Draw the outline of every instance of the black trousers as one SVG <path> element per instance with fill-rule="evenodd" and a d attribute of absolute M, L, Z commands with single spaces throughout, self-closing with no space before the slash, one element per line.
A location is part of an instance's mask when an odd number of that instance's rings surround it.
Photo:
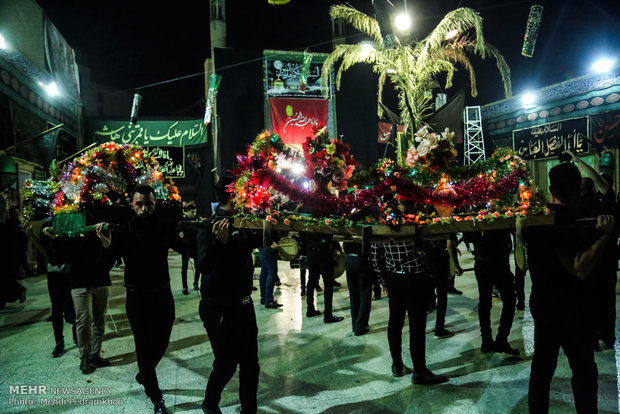
<path fill-rule="evenodd" d="M 242 413 L 257 413 L 257 394 L 259 375 L 258 346 L 257 337 L 258 331 L 254 307 L 251 301 L 247 304 L 230 306 L 208 305 L 205 301 L 201 301 L 199 310 L 200 316 L 209 338 L 214 355 L 213 369 L 209 377 L 205 393 L 205 403 L 208 408 L 214 409 L 219 406 L 222 392 L 226 385 L 231 379 L 239 365 L 239 390 Z"/>
<path fill-rule="evenodd" d="M 447 310 L 448 296 L 447 292 L 450 287 L 454 287 L 453 278 L 450 277 L 450 258 L 446 251 L 446 255 L 437 255 L 431 262 L 429 259 L 429 264 L 431 271 L 432 278 L 436 291 L 437 297 L 436 316 L 435 331 L 442 331 L 445 327 L 445 318 Z"/>
<path fill-rule="evenodd" d="M 190 258 L 189 254 L 186 252 L 182 254 L 182 267 L 181 272 L 183 289 L 188 289 L 187 276 L 189 262 Z M 193 257 L 191 258 L 194 259 L 194 284 L 198 284 L 200 280 L 200 273 L 196 265 L 196 259 Z"/>
<path fill-rule="evenodd" d="M 156 371 L 156 367 L 163 357 L 168 346 L 173 323 L 175 318 L 175 310 L 173 297 L 169 286 L 155 292 L 139 291 L 127 291 L 126 308 L 127 316 L 133 333 L 136 351 L 137 363 L 146 393 L 154 403 L 162 399 L 162 393 L 159 387 Z"/>
<path fill-rule="evenodd" d="M 48 291 L 51 303 L 51 313 L 52 325 L 56 344 L 64 343 L 63 329 L 64 319 L 68 322 L 72 324 L 73 334 L 75 339 L 76 320 L 68 274 L 56 272 L 48 272 L 47 277 Z"/>
<path fill-rule="evenodd" d="M 309 250 L 308 255 L 308 271 L 309 273 L 307 291 L 307 309 L 315 309 L 314 300 L 314 292 L 319 280 L 320 275 L 323 277 L 324 291 L 324 316 L 326 317 L 332 314 L 333 289 L 334 277 L 334 271 L 333 254 L 330 250 L 326 255 L 325 251 Z"/>
<path fill-rule="evenodd" d="M 500 323 L 496 340 L 500 342 L 506 341 L 509 335 L 512 325 L 515 312 L 516 301 L 515 296 L 514 278 L 510 270 L 508 257 L 503 257 L 491 259 L 484 259 L 476 257 L 474 267 L 479 293 L 479 304 L 478 311 L 481 335 L 484 342 L 492 340 L 492 331 L 490 319 L 490 315 L 492 306 L 492 298 L 493 286 L 495 285 L 500 293 L 503 304 L 500 319 Z"/>
<path fill-rule="evenodd" d="M 534 314 L 534 355 L 532 361 L 529 385 L 528 403 L 531 414 L 548 413 L 550 385 L 556 367 L 560 346 L 569 362 L 573 374 L 571 381 L 577 414 L 597 413 L 597 381 L 598 373 L 591 340 L 587 339 L 593 337 L 593 332 L 587 323 L 574 321 L 567 323 L 552 322 L 538 318 Z"/>
<path fill-rule="evenodd" d="M 368 261 L 363 256 L 356 254 L 346 254 L 345 266 L 347 282 L 350 297 L 352 328 L 354 333 L 360 333 L 368 329 L 370 310 L 371 310 L 373 269 Z"/>
<path fill-rule="evenodd" d="M 415 275 L 404 275 L 388 274 L 387 281 L 389 306 L 388 339 L 393 365 L 402 365 L 402 331 L 404 326 L 405 316 L 408 312 L 409 322 L 410 339 L 409 343 L 414 372 L 422 373 L 426 370 L 425 353 L 425 344 L 426 338 L 425 331 L 428 300 L 433 288 L 433 283 L 430 277 L 421 274 Z"/>

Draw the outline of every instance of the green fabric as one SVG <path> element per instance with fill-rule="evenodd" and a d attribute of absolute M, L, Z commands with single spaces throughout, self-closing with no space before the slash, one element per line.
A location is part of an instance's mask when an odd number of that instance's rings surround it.
<path fill-rule="evenodd" d="M 98 143 L 102 143 L 112 141 L 121 144 L 134 144 L 142 146 L 182 146 L 202 144 L 207 143 L 207 129 L 203 124 L 203 119 L 196 119 L 194 120 L 180 120 L 152 121 L 140 120 L 135 126 L 130 125 L 128 121 L 106 120 L 91 120 L 90 123 L 93 140 Z"/>

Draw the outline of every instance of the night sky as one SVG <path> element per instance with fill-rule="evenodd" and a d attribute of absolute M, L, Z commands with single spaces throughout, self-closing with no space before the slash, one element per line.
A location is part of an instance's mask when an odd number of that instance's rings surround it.
<path fill-rule="evenodd" d="M 209 55 L 208 1 L 127 1 L 109 0 L 97 2 L 78 0 L 37 0 L 76 51 L 78 63 L 91 68 L 94 80 L 119 88 L 129 89 L 202 71 L 204 59 Z M 511 68 L 514 94 L 522 93 L 525 89 L 542 87 L 588 73 L 594 58 L 609 53 L 620 59 L 620 8 L 617 1 L 556 0 L 539 2 L 545 7 L 536 49 L 532 60 L 520 55 L 529 8 L 534 2 L 524 1 L 489 1 L 481 0 L 419 1 L 407 0 L 407 7 L 414 15 L 415 36 L 423 39 L 447 12 L 460 6 L 475 8 L 483 16 L 485 39 L 499 48 Z M 309 46 L 315 52 L 330 52 L 331 24 L 328 13 L 329 6 L 340 2 L 321 0 L 293 0 L 285 6 L 269 6 L 266 0 L 234 0 L 226 3 L 228 46 L 239 49 L 259 49 L 303 50 Z M 202 75 L 149 90 L 148 114 L 141 109 L 141 116 L 193 116 L 202 114 L 201 101 L 204 94 Z M 482 61 L 474 57 L 480 95 L 478 99 L 469 98 L 466 104 L 483 104 L 503 99 L 501 81 L 493 60 Z M 349 0 L 349 4 L 367 13 L 372 13 L 371 0 Z M 347 29 L 350 43 L 364 39 L 350 25 Z M 449 95 L 465 84 L 463 69 L 457 77 L 455 88 L 447 91 Z M 404 0 L 392 0 L 400 8 Z"/>

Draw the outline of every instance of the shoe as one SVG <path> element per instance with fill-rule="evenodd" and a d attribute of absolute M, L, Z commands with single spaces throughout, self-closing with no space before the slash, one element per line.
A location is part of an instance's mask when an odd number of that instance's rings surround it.
<path fill-rule="evenodd" d="M 495 352 L 497 352 L 504 353 L 509 355 L 516 356 L 520 355 L 520 354 L 519 350 L 512 348 L 507 341 L 502 341 L 500 342 L 496 341 L 495 344 Z"/>
<path fill-rule="evenodd" d="M 440 339 L 451 337 L 455 335 L 456 334 L 452 331 L 444 329 L 439 329 L 441 330 L 435 330 L 434 334 L 435 338 Z"/>
<path fill-rule="evenodd" d="M 19 299 L 19 303 L 24 303 L 26 300 L 26 290 L 25 288 L 21 291 Z"/>
<path fill-rule="evenodd" d="M 493 340 L 483 340 L 482 343 L 481 348 L 481 352 L 484 353 L 491 353 L 495 351 L 495 344 Z"/>
<path fill-rule="evenodd" d="M 193 285 L 193 287 L 195 291 L 199 291 L 199 286 L 197 282 L 196 281 Z"/>
<path fill-rule="evenodd" d="M 111 365 L 110 361 L 106 359 L 102 358 L 98 355 L 92 355 L 90 359 L 90 363 L 96 367 L 107 367 Z"/>
<path fill-rule="evenodd" d="M 257 291 L 258 289 L 258 287 L 257 289 L 254 285 L 252 288 L 252 291 Z"/>
<path fill-rule="evenodd" d="M 448 292 L 446 293 L 457 295 L 462 295 L 463 293 L 463 292 L 459 290 L 454 287 L 452 287 L 446 291 Z"/>
<path fill-rule="evenodd" d="M 334 280 L 333 282 L 333 286 L 338 288 L 342 286 L 342 284 Z"/>
<path fill-rule="evenodd" d="M 499 291 L 498 291 L 496 287 L 494 287 L 492 292 L 492 296 L 495 297 L 500 297 Z"/>
<path fill-rule="evenodd" d="M 91 364 L 88 357 L 84 357 L 81 359 L 80 368 L 81 371 L 85 376 L 94 372 L 96 368 L 95 366 Z"/>
<path fill-rule="evenodd" d="M 306 317 L 312 317 L 320 315 L 322 313 L 318 310 L 314 309 L 308 309 L 306 312 Z"/>
<path fill-rule="evenodd" d="M 317 284 L 316 289 L 314 289 L 318 292 L 322 292 L 323 290 L 320 285 Z"/>
<path fill-rule="evenodd" d="M 221 410 L 217 407 L 213 408 L 207 407 L 206 402 L 207 401 L 203 401 L 203 402 L 201 405 L 202 410 L 204 414 L 222 414 Z"/>
<path fill-rule="evenodd" d="M 141 385 L 143 385 L 143 382 L 142 377 L 140 372 L 138 372 L 135 377 L 136 382 Z"/>
<path fill-rule="evenodd" d="M 188 288 L 184 288 L 182 291 L 183 295 L 189 295 L 189 293 Z"/>
<path fill-rule="evenodd" d="M 278 287 L 281 286 L 281 282 L 279 279 L 275 281 L 274 284 L 277 288 Z"/>
<path fill-rule="evenodd" d="M 357 336 L 361 336 L 367 334 L 369 331 L 369 327 L 367 326 L 353 333 L 355 334 L 353 335 Z"/>
<path fill-rule="evenodd" d="M 525 307 L 523 302 L 519 301 L 516 305 L 516 309 L 519 311 L 524 311 Z"/>
<path fill-rule="evenodd" d="M 170 414 L 170 411 L 166 408 L 165 403 L 165 402 L 163 399 L 155 403 L 154 404 L 154 414 Z"/>
<path fill-rule="evenodd" d="M 392 365 L 391 369 L 392 371 L 392 376 L 397 378 L 412 373 L 412 370 L 404 365 Z"/>
<path fill-rule="evenodd" d="M 55 358 L 57 358 L 65 354 L 66 351 L 65 350 L 64 343 L 57 343 L 52 353 L 52 357 Z"/>
<path fill-rule="evenodd" d="M 46 322 L 51 322 L 52 320 L 52 315 L 51 315 L 46 318 Z"/>
<path fill-rule="evenodd" d="M 344 320 L 344 318 L 342 317 L 337 316 L 333 315 L 325 315 L 324 318 L 324 323 L 334 323 L 339 322 Z"/>
<path fill-rule="evenodd" d="M 275 301 L 272 301 L 265 304 L 265 308 L 271 309 L 275 309 L 279 308 L 283 306 L 283 304 L 280 304 Z"/>
<path fill-rule="evenodd" d="M 375 294 L 373 300 L 381 300 L 381 294 L 379 293 L 380 294 Z"/>
<path fill-rule="evenodd" d="M 426 369 L 426 371 L 419 373 L 414 373 L 411 379 L 412 383 L 422 385 L 433 385 L 447 382 L 450 380 L 446 376 L 442 375 L 437 375 L 433 374 L 430 370 Z"/>
<path fill-rule="evenodd" d="M 304 287 L 302 287 L 301 290 L 301 297 L 305 297 L 306 295 L 306 291 Z"/>

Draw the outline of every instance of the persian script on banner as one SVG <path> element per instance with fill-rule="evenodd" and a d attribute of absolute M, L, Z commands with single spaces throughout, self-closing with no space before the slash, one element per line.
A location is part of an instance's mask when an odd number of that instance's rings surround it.
<path fill-rule="evenodd" d="M 328 100 L 318 99 L 271 98 L 269 100 L 271 116 L 272 130 L 280 136 L 285 144 L 293 144 L 302 145 L 307 136 L 313 136 L 313 127 L 321 125 L 327 125 L 329 109 L 328 104 Z"/>

